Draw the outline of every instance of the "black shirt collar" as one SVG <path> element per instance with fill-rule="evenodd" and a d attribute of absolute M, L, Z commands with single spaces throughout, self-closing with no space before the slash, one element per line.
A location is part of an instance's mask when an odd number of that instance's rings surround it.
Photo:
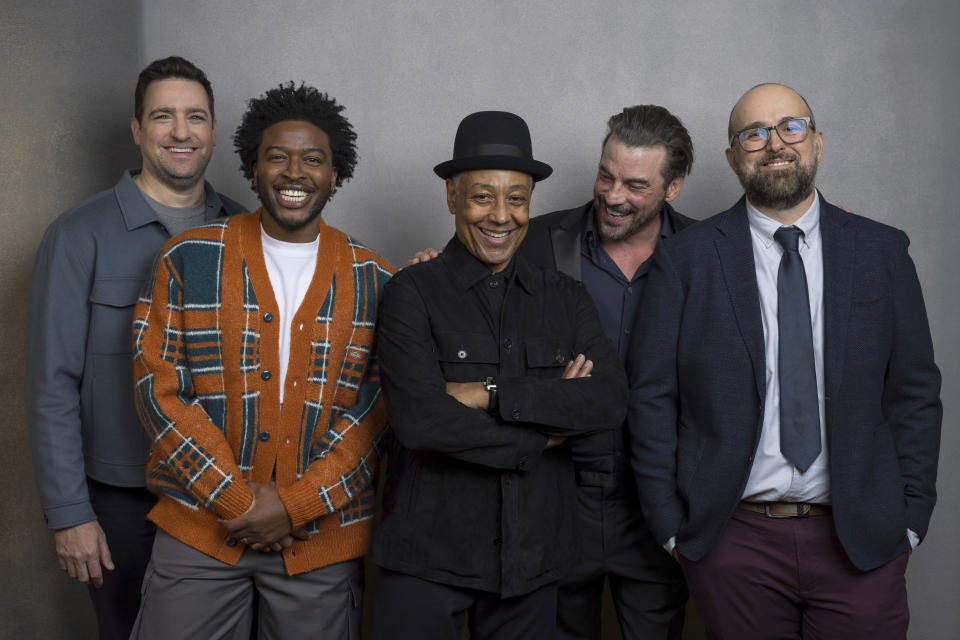
<path fill-rule="evenodd" d="M 469 252 L 463 244 L 455 234 L 445 247 L 441 256 L 444 263 L 449 269 L 458 288 L 462 290 L 468 289 L 477 283 L 488 279 L 491 274 L 489 267 L 483 263 Z M 532 269 L 523 257 L 517 252 L 501 273 L 509 284 L 512 278 L 528 293 L 533 282 Z"/>

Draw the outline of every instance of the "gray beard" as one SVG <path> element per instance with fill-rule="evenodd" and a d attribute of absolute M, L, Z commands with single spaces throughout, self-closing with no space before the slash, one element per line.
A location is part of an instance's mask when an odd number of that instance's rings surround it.
<path fill-rule="evenodd" d="M 751 204 L 758 207 L 766 207 L 777 210 L 784 210 L 789 209 L 799 204 L 810 195 L 814 187 L 817 170 L 817 164 L 815 160 L 811 164 L 796 163 L 794 171 L 781 174 L 764 174 L 759 171 L 752 171 L 748 173 L 737 167 L 736 172 L 747 197 Z"/>

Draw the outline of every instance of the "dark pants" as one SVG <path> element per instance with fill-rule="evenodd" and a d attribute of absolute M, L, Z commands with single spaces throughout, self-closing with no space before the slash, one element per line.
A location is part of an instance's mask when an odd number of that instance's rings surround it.
<path fill-rule="evenodd" d="M 773 519 L 761 514 L 738 509 L 715 547 L 700 561 L 692 562 L 682 557 L 682 544 L 678 547 L 684 572 L 711 639 L 783 639 L 904 640 L 909 618 L 904 574 L 908 558 L 907 553 L 872 571 L 860 571 L 850 563 L 835 533 L 830 515 L 805 518 Z"/>
<path fill-rule="evenodd" d="M 108 485 L 88 478 L 88 488 L 92 507 L 104 532 L 115 567 L 113 571 L 103 570 L 103 585 L 99 588 L 89 587 L 97 619 L 100 640 L 127 640 L 139 609 L 141 586 L 150 555 L 156 529 L 154 524 L 147 520 L 147 514 L 156 502 L 156 497 L 144 488 L 131 488 Z"/>
<path fill-rule="evenodd" d="M 531 593 L 519 597 L 501 598 L 495 594 L 444 585 L 381 568 L 374 595 L 373 612 L 372 640 L 460 640 L 465 621 L 468 625 L 471 640 L 550 640 L 554 639 L 557 600 L 555 583 L 542 587 Z"/>
<path fill-rule="evenodd" d="M 624 640 L 678 640 L 681 636 L 688 593 L 680 567 L 653 538 L 644 520 L 632 486 L 621 481 L 608 488 L 585 486 L 578 486 L 578 526 L 583 547 L 581 559 L 560 582 L 558 597 L 558 637 L 565 639 L 582 639 L 599 640 L 601 636 L 601 610 L 604 582 L 608 579 Z"/>

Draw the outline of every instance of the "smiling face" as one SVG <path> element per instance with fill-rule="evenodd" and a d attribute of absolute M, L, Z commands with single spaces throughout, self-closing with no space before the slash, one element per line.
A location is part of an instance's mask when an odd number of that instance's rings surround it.
<path fill-rule="evenodd" d="M 267 213 L 261 220 L 265 231 L 272 237 L 289 242 L 312 242 L 319 231 L 321 211 L 335 187 L 337 172 L 332 163 L 332 154 L 328 135 L 320 128 L 306 121 L 290 120 L 277 123 L 264 130 L 253 167 L 253 184 Z"/>
<path fill-rule="evenodd" d="M 751 152 L 744 151 L 737 142 L 725 150 L 728 162 L 738 177 L 750 202 L 763 211 L 788 211 L 796 208 L 806 211 L 815 196 L 814 185 L 818 164 L 822 154 L 822 133 L 814 130 L 803 141 L 793 144 L 785 144 L 776 132 L 770 132 L 768 143 L 763 149 Z M 803 99 L 793 90 L 781 85 L 770 84 L 756 87 L 742 97 L 731 114 L 730 129 L 734 133 L 750 127 L 765 127 L 777 125 L 786 118 L 812 115 Z"/>
<path fill-rule="evenodd" d="M 629 147 L 612 135 L 604 145 L 594 189 L 594 212 L 598 233 L 603 241 L 618 241 L 627 239 L 657 219 L 662 210 L 664 202 L 673 200 L 679 192 L 684 178 L 677 178 L 669 185 L 664 184 L 663 169 L 667 161 L 666 149 L 662 146 Z"/>
<path fill-rule="evenodd" d="M 174 78 L 152 81 L 145 92 L 143 113 L 140 120 L 132 118 L 131 129 L 135 143 L 140 147 L 142 158 L 142 175 L 145 180 L 158 182 L 177 192 L 188 191 L 201 182 L 216 140 L 216 124 L 211 115 L 208 97 L 202 85 L 196 81 Z"/>
<path fill-rule="evenodd" d="M 462 173 L 446 182 L 448 208 L 455 217 L 456 235 L 470 253 L 486 265 L 495 273 L 505 269 L 526 235 L 529 218 L 529 208 L 533 187 L 531 176 L 520 172 L 504 170 L 479 170 Z"/>

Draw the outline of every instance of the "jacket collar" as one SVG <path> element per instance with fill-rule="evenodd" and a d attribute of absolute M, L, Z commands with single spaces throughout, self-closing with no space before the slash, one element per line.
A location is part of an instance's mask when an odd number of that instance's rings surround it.
<path fill-rule="evenodd" d="M 440 258 L 448 269 L 458 289 L 466 290 L 491 275 L 490 269 L 468 251 L 455 234 L 445 247 Z M 517 251 L 505 271 L 509 273 L 513 269 L 513 279 L 529 294 L 534 281 L 532 267 Z"/>

